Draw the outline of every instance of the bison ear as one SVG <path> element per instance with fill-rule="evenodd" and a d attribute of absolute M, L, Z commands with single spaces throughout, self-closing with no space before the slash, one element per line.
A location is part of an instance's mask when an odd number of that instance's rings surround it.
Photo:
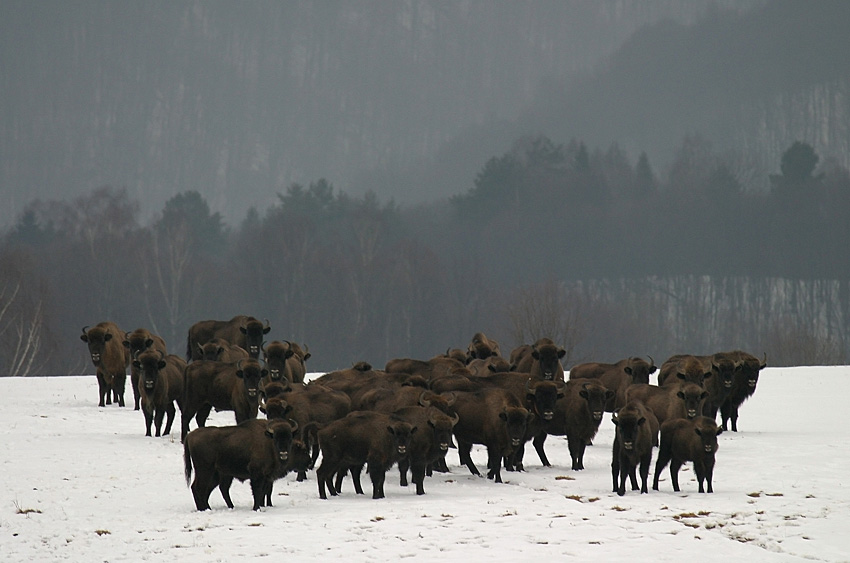
<path fill-rule="evenodd" d="M 606 390 L 605 394 L 606 400 L 609 399 L 610 399 L 615 396 L 615 392 L 611 390 Z"/>
<path fill-rule="evenodd" d="M 126 340 L 123 341 L 123 346 L 128 349 L 130 348 L 130 344 L 129 340 L 124 339 Z"/>
<path fill-rule="evenodd" d="M 709 371 L 704 374 L 704 379 L 707 379 L 713 375 L 713 371 Z"/>
<path fill-rule="evenodd" d="M 132 363 L 133 367 L 137 368 L 135 369 L 139 369 L 141 368 L 141 364 L 138 360 L 134 360 Z"/>
<path fill-rule="evenodd" d="M 104 336 L 104 341 L 108 341 L 111 340 L 113 335 L 111 333 L 107 332 Z"/>
<path fill-rule="evenodd" d="M 564 358 L 566 354 L 566 350 L 562 348 L 558 350 L 557 358 L 562 359 Z"/>
<path fill-rule="evenodd" d="M 243 334 L 247 334 L 247 329 L 243 326 L 244 327 L 240 327 L 240 332 Z"/>
<path fill-rule="evenodd" d="M 682 391 L 678 391 L 680 392 L 677 392 L 677 397 L 684 399 L 685 396 L 683 392 Z"/>
<path fill-rule="evenodd" d="M 559 391 L 556 396 L 557 399 L 561 399 L 561 398 L 565 397 L 565 393 L 563 391 Z"/>
<path fill-rule="evenodd" d="M 638 424 L 639 426 L 645 423 L 646 422 L 646 418 L 645 417 L 641 417 L 638 421 Z"/>
<path fill-rule="evenodd" d="M 418 426 L 413 426 L 411 429 L 410 433 L 413 434 L 418 430 Z"/>
<path fill-rule="evenodd" d="M 146 338 L 145 345 L 148 348 L 152 347 L 154 343 L 153 339 L 149 339 L 151 338 L 147 339 Z"/>
<path fill-rule="evenodd" d="M 243 370 L 239 369 L 237 369 L 236 374 L 237 377 L 242 378 L 243 378 L 244 374 Z"/>
<path fill-rule="evenodd" d="M 685 374 L 679 372 L 676 375 L 678 379 L 685 380 L 686 378 Z"/>
<path fill-rule="evenodd" d="M 723 433 L 723 431 L 722 427 L 718 427 L 716 431 L 716 436 L 718 436 Z"/>
<path fill-rule="evenodd" d="M 265 326 L 263 330 L 263 334 L 268 334 L 270 331 L 270 326 Z"/>
<path fill-rule="evenodd" d="M 631 376 L 633 374 L 633 370 L 629 366 L 625 366 L 627 367 L 624 367 L 624 372 L 629 375 Z"/>
<path fill-rule="evenodd" d="M 582 398 L 587 399 L 588 399 L 588 392 L 585 390 L 587 389 L 581 389 L 579 392 L 579 394 Z"/>
<path fill-rule="evenodd" d="M 267 377 L 269 374 L 269 370 L 264 368 L 261 371 L 261 377 Z"/>
<path fill-rule="evenodd" d="M 708 391 L 703 391 L 700 396 L 701 399 L 704 399 L 708 397 L 709 395 Z"/>
<path fill-rule="evenodd" d="M 166 365 L 167 365 L 165 360 L 160 360 L 157 365 L 160 370 L 165 369 Z"/>
<path fill-rule="evenodd" d="M 395 435 L 395 431 L 393 427 L 391 426 L 387 426 L 387 429 L 389 433 Z"/>
<path fill-rule="evenodd" d="M 540 356 L 539 352 L 535 349 L 534 351 L 533 349 L 531 356 L 532 354 L 533 359 L 538 360 L 540 359 Z"/>
<path fill-rule="evenodd" d="M 274 437 L 274 435 L 272 431 L 268 428 L 267 428 L 264 433 L 265 435 L 266 436 L 273 439 Z"/>
<path fill-rule="evenodd" d="M 85 342 L 88 342 L 88 338 L 87 334 L 84 333 L 80 335 L 81 340 Z"/>
<path fill-rule="evenodd" d="M 694 430 L 696 435 L 700 436 L 701 438 L 702 434 L 698 427 L 695 427 Z"/>
<path fill-rule="evenodd" d="M 306 352 L 303 358 L 304 361 L 308 360 L 311 356 L 311 354 L 310 352 Z"/>
<path fill-rule="evenodd" d="M 505 413 L 504 411 L 499 413 L 499 418 L 504 421 L 507 421 L 507 417 L 508 419 L 506 412 Z"/>

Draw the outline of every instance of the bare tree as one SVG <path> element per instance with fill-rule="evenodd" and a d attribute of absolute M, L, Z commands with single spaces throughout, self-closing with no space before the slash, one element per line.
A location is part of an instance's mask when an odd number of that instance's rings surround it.
<path fill-rule="evenodd" d="M 45 332 L 44 300 L 40 285 L 28 279 L 24 272 L 12 257 L 7 256 L 2 259 L 0 279 L 0 374 L 24 376 L 33 374 L 44 365 L 47 359 L 42 346 Z"/>
<path fill-rule="evenodd" d="M 574 362 L 575 351 L 585 336 L 582 327 L 586 324 L 581 299 L 562 282 L 548 281 L 540 284 L 518 287 L 507 307 L 507 312 L 512 328 L 512 336 L 517 344 L 532 343 L 543 337 L 549 338 L 567 351 L 563 359 L 563 364 L 569 366 Z"/>

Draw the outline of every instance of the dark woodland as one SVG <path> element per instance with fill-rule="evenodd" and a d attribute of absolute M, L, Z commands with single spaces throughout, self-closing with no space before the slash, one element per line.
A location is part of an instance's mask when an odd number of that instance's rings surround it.
<path fill-rule="evenodd" d="M 0 9 L 3 117 L 0 123 L 0 314 L 0 375 L 81 374 L 92 370 L 79 329 L 109 319 L 128 332 L 143 326 L 165 338 L 170 353 L 183 354 L 191 323 L 243 314 L 270 321 L 268 340 L 290 340 L 310 346 L 309 371 L 327 371 L 365 360 L 378 367 L 397 356 L 425 359 L 466 344 L 480 330 L 502 342 L 503 351 L 547 336 L 567 350 L 563 365 L 650 355 L 659 363 L 670 356 L 744 349 L 777 365 L 843 364 L 850 361 L 850 82 L 850 3 L 782 1 L 740 3 L 677 1 L 622 3 L 629 20 L 614 18 L 614 3 L 552 2 L 484 3 L 431 3 L 424 0 L 381 10 L 376 2 L 347 2 L 344 9 L 320 2 L 267 3 L 195 2 L 116 4 L 109 2 L 4 2 Z M 589 5 L 597 6 L 584 33 L 576 23 L 553 25 Z M 485 39 L 461 33 L 472 22 L 492 31 Z"/>

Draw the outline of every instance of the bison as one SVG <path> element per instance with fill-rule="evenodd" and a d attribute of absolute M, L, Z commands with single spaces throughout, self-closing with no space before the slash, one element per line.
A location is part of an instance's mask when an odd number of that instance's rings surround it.
<path fill-rule="evenodd" d="M 498 342 L 489 338 L 483 332 L 478 332 L 473 335 L 470 343 L 467 348 L 467 356 L 469 360 L 476 359 L 485 359 L 491 356 L 501 356 L 500 349 Z"/>
<path fill-rule="evenodd" d="M 564 380 L 564 371 L 561 361 L 566 354 L 566 350 L 557 346 L 550 338 L 541 338 L 531 346 L 525 345 L 514 350 L 511 355 L 511 363 L 515 366 L 515 371 L 528 373 L 533 377 L 546 380 Z"/>
<path fill-rule="evenodd" d="M 612 415 L 612 420 L 616 427 L 612 455 L 612 468 L 613 490 L 620 496 L 625 495 L 625 484 L 627 477 L 630 478 L 632 490 L 638 490 L 636 472 L 639 465 L 642 482 L 640 488 L 642 494 L 648 492 L 647 483 L 650 466 L 653 445 L 656 441 L 658 430 L 658 423 L 651 411 L 638 401 L 631 401 Z"/>
<path fill-rule="evenodd" d="M 166 356 L 159 350 L 148 349 L 143 351 L 136 356 L 132 363 L 133 367 L 139 374 L 139 389 L 146 426 L 146 436 L 151 436 L 151 425 L 155 423 L 156 437 L 160 437 L 163 417 L 167 416 L 164 434 L 170 434 L 176 411 L 174 403 L 182 404 L 184 385 L 184 371 L 187 363 L 180 357 L 173 354 Z"/>
<path fill-rule="evenodd" d="M 659 477 L 665 466 L 670 462 L 670 473 L 674 492 L 679 492 L 678 471 L 686 461 L 692 461 L 698 484 L 699 493 L 713 493 L 712 481 L 715 462 L 715 455 L 718 448 L 717 437 L 723 430 L 717 426 L 713 418 L 699 416 L 691 420 L 677 419 L 665 421 L 660 427 L 661 437 L 652 490 L 658 490 Z"/>
<path fill-rule="evenodd" d="M 87 344 L 91 360 L 96 369 L 96 374 L 99 390 L 99 407 L 112 403 L 113 397 L 120 407 L 125 407 L 124 394 L 126 383 L 126 370 L 130 362 L 130 357 L 123 345 L 124 334 L 114 322 L 104 321 L 89 329 L 88 326 L 82 328 L 81 340 Z"/>
<path fill-rule="evenodd" d="M 333 477 L 350 469 L 356 492 L 363 495 L 359 480 L 360 471 L 365 463 L 373 485 L 372 499 L 384 498 L 384 484 L 387 470 L 400 459 L 408 454 L 411 439 L 417 428 L 409 423 L 386 414 L 366 411 L 356 411 L 343 418 L 326 425 L 317 432 L 318 440 L 322 455 L 322 464 L 316 469 L 320 499 L 327 499 L 326 489 L 333 496 L 338 495 L 338 485 L 333 484 Z"/>
<path fill-rule="evenodd" d="M 199 360 L 216 361 L 232 363 L 251 357 L 246 350 L 238 345 L 233 344 L 221 338 L 214 338 L 202 344 L 197 342 L 198 353 L 195 361 Z"/>
<path fill-rule="evenodd" d="M 284 379 L 292 383 L 303 383 L 306 375 L 306 361 L 311 355 L 308 350 L 302 350 L 298 344 L 287 341 L 279 341 L 275 340 L 263 348 L 264 358 L 269 370 L 269 380 L 274 381 Z"/>
<path fill-rule="evenodd" d="M 659 424 L 669 419 L 680 418 L 693 418 L 702 414 L 705 401 L 708 396 L 708 392 L 697 384 L 690 382 L 685 382 L 675 386 L 670 385 L 662 387 L 646 384 L 641 384 L 630 386 L 625 396 L 627 401 L 641 401 L 656 417 Z"/>
<path fill-rule="evenodd" d="M 188 435 L 190 419 L 195 416 L 199 426 L 204 426 L 211 409 L 235 411 L 236 424 L 257 417 L 258 409 L 260 380 L 267 375 L 267 371 L 255 358 L 233 363 L 202 361 L 190 363 L 185 370 L 184 393 L 181 412 L 181 442 Z"/>
<path fill-rule="evenodd" d="M 522 405 L 521 400 L 512 393 L 500 388 L 494 387 L 471 391 L 457 392 L 454 407 L 460 419 L 454 430 L 457 440 L 461 463 L 465 464 L 473 475 L 481 475 L 470 456 L 472 444 L 482 444 L 487 448 L 488 458 L 488 477 L 498 483 L 502 482 L 500 470 L 503 458 L 509 458 L 524 444 L 528 424 L 535 416 Z"/>
<path fill-rule="evenodd" d="M 659 370 L 658 381 L 658 386 L 676 385 L 682 382 L 691 382 L 703 387 L 706 385 L 703 383 L 713 375 L 712 366 L 710 361 L 706 362 L 706 357 L 699 357 L 691 355 L 675 355 L 664 362 Z"/>
<path fill-rule="evenodd" d="M 209 497 L 213 489 L 218 486 L 227 505 L 231 510 L 234 506 L 230 497 L 229 489 L 233 479 L 250 480 L 254 500 L 253 511 L 264 505 L 271 506 L 270 492 L 274 481 L 284 476 L 288 471 L 288 466 L 294 431 L 298 429 L 295 423 L 279 420 L 269 421 L 256 419 L 243 422 L 235 426 L 198 428 L 189 433 L 184 442 L 184 470 L 187 487 L 190 482 L 194 465 L 195 477 L 190 486 L 198 511 L 210 509 Z"/>
<path fill-rule="evenodd" d="M 420 429 L 412 435 L 407 456 L 401 458 L 398 462 L 401 486 L 407 486 L 407 469 L 411 469 L 413 483 L 416 485 L 416 495 L 424 495 L 424 479 L 429 467 L 444 459 L 449 448 L 454 446 L 452 442 L 453 429 L 459 420 L 459 415 L 449 416 L 435 407 L 421 406 L 409 406 L 394 411 L 393 416 L 401 419 Z"/>
<path fill-rule="evenodd" d="M 569 379 L 595 379 L 605 387 L 615 392 L 614 397 L 610 398 L 606 406 L 606 411 L 611 412 L 625 404 L 626 400 L 625 396 L 627 388 L 631 385 L 640 383 L 649 384 L 649 376 L 657 370 L 651 357 L 649 362 L 637 357 L 630 357 L 612 364 L 593 362 L 574 365 L 569 374 Z"/>
<path fill-rule="evenodd" d="M 148 330 L 144 328 L 139 328 L 126 334 L 123 343 L 131 361 L 139 355 L 142 351 L 153 348 L 160 351 L 164 354 L 167 354 L 167 348 L 164 340 L 159 336 L 152 333 Z M 134 410 L 140 410 L 139 374 L 131 362 L 131 385 L 134 393 Z"/>
<path fill-rule="evenodd" d="M 262 323 L 252 316 L 238 315 L 228 321 L 208 320 L 197 322 L 191 326 L 188 332 L 186 356 L 187 361 L 201 359 L 198 348 L 198 344 L 203 344 L 215 338 L 221 338 L 246 350 L 252 358 L 259 358 L 264 335 L 271 331 L 268 322 Z"/>
<path fill-rule="evenodd" d="M 584 470 L 583 459 L 586 446 L 596 434 L 601 423 L 607 402 L 615 394 L 596 381 L 588 380 L 571 380 L 566 383 L 563 391 L 556 404 L 554 415 L 550 420 L 544 421 L 542 430 L 537 433 L 532 441 L 543 466 L 551 466 L 544 450 L 544 443 L 548 435 L 566 436 L 571 457 L 571 470 Z"/>
<path fill-rule="evenodd" d="M 737 350 L 728 353 L 733 360 L 740 363 L 741 369 L 736 374 L 729 394 L 720 406 L 723 430 L 728 430 L 727 422 L 731 421 L 731 431 L 737 432 L 738 411 L 741 404 L 755 392 L 759 376 L 759 372 L 767 366 L 766 353 L 762 362 L 758 358 L 742 351 Z"/>

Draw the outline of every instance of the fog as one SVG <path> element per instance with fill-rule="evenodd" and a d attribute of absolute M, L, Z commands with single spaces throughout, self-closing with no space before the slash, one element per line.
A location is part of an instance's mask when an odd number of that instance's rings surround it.
<path fill-rule="evenodd" d="M 461 1 L 245 2 L 195 1 L 132 3 L 89 1 L 0 3 L 0 374 L 81 373 L 87 365 L 79 327 L 111 319 L 126 331 L 148 326 L 180 354 L 192 322 L 248 314 L 270 321 L 272 338 L 309 344 L 317 370 L 333 370 L 364 359 L 379 367 L 392 357 L 426 358 L 465 344 L 482 329 L 511 347 L 549 336 L 570 351 L 564 364 L 637 355 L 708 354 L 735 347 L 768 353 L 774 365 L 845 363 L 850 359 L 850 97 L 850 3 L 843 1 Z"/>

